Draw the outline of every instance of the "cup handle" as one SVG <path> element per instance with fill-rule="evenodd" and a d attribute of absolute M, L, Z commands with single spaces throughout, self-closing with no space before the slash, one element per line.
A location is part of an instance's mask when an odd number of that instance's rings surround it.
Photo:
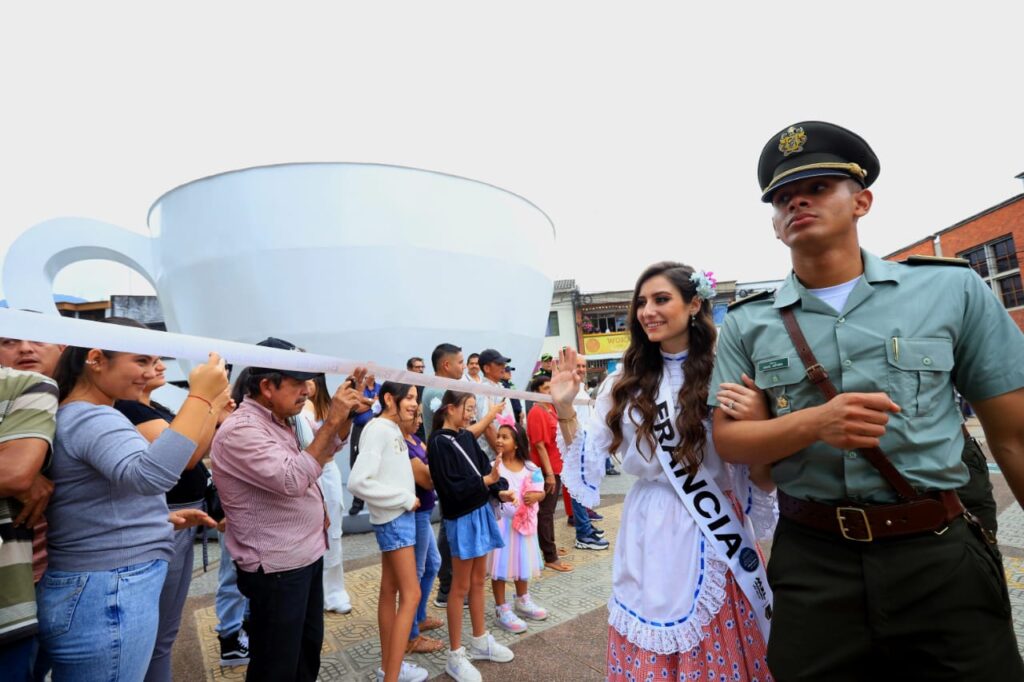
<path fill-rule="evenodd" d="M 139 273 L 156 288 L 156 274 L 153 239 L 147 236 L 133 232 L 109 223 L 91 219 L 66 217 L 48 220 L 34 226 L 18 237 L 8 251 L 3 267 L 3 284 L 9 307 L 13 309 L 28 309 L 50 314 L 59 314 L 53 299 L 53 280 L 61 270 L 72 263 L 93 259 L 111 260 L 126 265 Z"/>

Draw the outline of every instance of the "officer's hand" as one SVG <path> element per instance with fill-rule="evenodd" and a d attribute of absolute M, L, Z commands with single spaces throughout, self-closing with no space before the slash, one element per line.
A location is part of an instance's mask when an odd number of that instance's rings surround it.
<path fill-rule="evenodd" d="M 834 447 L 844 450 L 875 447 L 879 445 L 889 419 L 888 413 L 899 413 L 901 408 L 884 393 L 845 393 L 838 396 L 827 403 L 815 409 L 819 411 L 817 422 L 817 435 L 818 439 Z"/>

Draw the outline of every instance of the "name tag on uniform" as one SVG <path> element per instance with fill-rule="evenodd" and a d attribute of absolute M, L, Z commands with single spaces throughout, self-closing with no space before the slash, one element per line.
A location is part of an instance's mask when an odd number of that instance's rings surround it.
<path fill-rule="evenodd" d="M 783 358 L 770 359 L 758 363 L 758 371 L 767 372 L 781 369 L 785 369 L 789 367 L 789 359 L 785 357 Z"/>

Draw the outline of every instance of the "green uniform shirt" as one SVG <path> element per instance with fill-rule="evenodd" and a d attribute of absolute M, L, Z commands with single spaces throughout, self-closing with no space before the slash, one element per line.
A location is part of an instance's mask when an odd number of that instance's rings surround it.
<path fill-rule="evenodd" d="M 779 309 L 794 303 L 795 315 L 813 351 L 840 392 L 885 392 L 903 411 L 891 416 L 880 446 L 899 471 L 920 491 L 956 489 L 969 480 L 962 460 L 961 418 L 951 389 L 954 385 L 969 402 L 987 399 L 1024 387 L 1024 337 L 985 282 L 971 269 L 944 265 L 907 265 L 888 262 L 862 251 L 864 270 L 840 314 L 809 291 L 791 273 L 774 298 L 746 303 L 728 314 L 721 333 L 708 403 L 717 406 L 714 396 L 721 382 L 739 382 L 745 372 L 768 394 L 771 410 L 776 416 L 825 402 L 818 388 L 807 380 L 803 364 L 779 316 Z M 895 502 L 895 492 L 863 456 L 818 442 L 774 464 L 772 477 L 783 492 L 798 498 L 829 502 L 849 499 L 870 502 Z"/>

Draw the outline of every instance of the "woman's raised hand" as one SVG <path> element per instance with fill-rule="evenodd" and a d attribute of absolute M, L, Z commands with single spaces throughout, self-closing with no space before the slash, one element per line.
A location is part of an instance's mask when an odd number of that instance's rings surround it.
<path fill-rule="evenodd" d="M 193 368 L 189 374 L 189 392 L 207 401 L 211 406 L 211 410 L 218 414 L 230 398 L 228 391 L 228 378 L 225 366 L 225 361 L 216 352 L 211 352 L 207 362 Z"/>
<path fill-rule="evenodd" d="M 577 354 L 576 350 L 565 346 L 558 353 L 554 360 L 550 384 L 550 394 L 557 411 L 561 414 L 568 415 L 573 412 L 573 401 L 579 392 L 580 387 L 583 380 L 580 371 L 576 368 Z"/>

